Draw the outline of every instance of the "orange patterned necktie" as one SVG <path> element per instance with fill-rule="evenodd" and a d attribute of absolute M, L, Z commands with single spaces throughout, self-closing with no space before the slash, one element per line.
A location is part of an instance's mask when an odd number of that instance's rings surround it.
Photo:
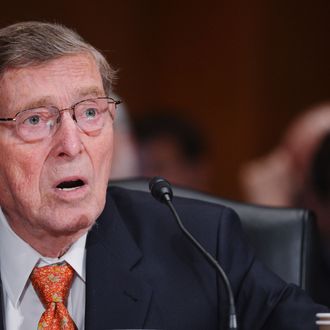
<path fill-rule="evenodd" d="M 33 286 L 46 310 L 41 317 L 38 324 L 38 330 L 76 330 L 77 328 L 73 320 L 72 320 L 66 307 L 67 298 L 74 274 L 73 268 L 69 264 L 65 263 L 61 265 L 53 265 L 36 268 L 32 271 L 30 278 Z"/>

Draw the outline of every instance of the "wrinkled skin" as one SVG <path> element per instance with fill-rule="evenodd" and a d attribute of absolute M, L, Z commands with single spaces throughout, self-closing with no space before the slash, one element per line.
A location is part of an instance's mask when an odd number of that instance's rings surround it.
<path fill-rule="evenodd" d="M 17 134 L 13 123 L 0 124 L 0 180 L 1 184 L 0 197 L 0 204 L 12 229 L 22 238 L 43 255 L 53 257 L 62 255 L 75 240 L 88 231 L 104 208 L 107 183 L 109 178 L 113 139 L 113 121 L 110 115 L 101 131 L 88 135 L 81 131 L 69 114 L 66 110 L 62 115 L 61 121 L 55 134 L 44 139 L 31 143 L 24 142 Z M 31 107 L 43 105 L 54 105 L 61 109 L 66 108 L 79 101 L 91 97 L 105 95 L 101 77 L 94 59 L 86 54 L 77 54 L 56 59 L 37 66 L 8 69 L 4 74 L 0 82 L 0 117 L 13 117 L 17 112 Z M 82 187 L 67 191 L 56 188 L 60 181 L 82 179 L 86 184 Z"/>

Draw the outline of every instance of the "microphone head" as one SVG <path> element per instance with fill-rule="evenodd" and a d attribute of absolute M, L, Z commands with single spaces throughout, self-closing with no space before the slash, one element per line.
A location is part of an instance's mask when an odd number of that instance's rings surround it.
<path fill-rule="evenodd" d="M 165 179 L 161 177 L 155 177 L 150 180 L 149 184 L 149 188 L 152 195 L 155 199 L 163 203 L 165 203 L 172 200 L 173 194 L 171 186 L 169 182 Z"/>

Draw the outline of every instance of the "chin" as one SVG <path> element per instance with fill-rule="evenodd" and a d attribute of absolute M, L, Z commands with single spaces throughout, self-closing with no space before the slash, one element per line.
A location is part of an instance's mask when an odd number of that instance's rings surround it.
<path fill-rule="evenodd" d="M 88 231 L 93 225 L 103 210 L 105 202 L 105 198 L 97 198 L 93 196 L 88 201 L 86 200 L 81 201 L 67 205 L 57 201 L 56 203 L 47 203 L 34 214 L 35 224 L 48 233 L 56 236 L 63 235 L 70 235 L 81 232 Z"/>
<path fill-rule="evenodd" d="M 54 236 L 68 236 L 76 234 L 80 234 L 81 235 L 88 231 L 94 224 L 97 218 L 99 213 L 95 214 L 95 212 L 91 213 L 92 212 L 87 212 L 82 214 L 80 210 L 79 214 L 70 214 L 70 212 L 64 212 L 64 215 L 59 214 L 54 218 L 49 218 L 48 217 L 49 221 L 43 223 L 42 226 L 45 231 Z"/>

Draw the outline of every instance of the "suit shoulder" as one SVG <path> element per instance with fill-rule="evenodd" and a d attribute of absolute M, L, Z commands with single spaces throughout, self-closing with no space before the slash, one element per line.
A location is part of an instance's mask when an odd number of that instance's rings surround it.
<path fill-rule="evenodd" d="M 157 209 L 161 208 L 162 209 L 166 208 L 166 205 L 155 200 L 149 192 L 143 191 L 133 190 L 114 186 L 108 188 L 108 196 L 112 198 L 118 206 L 125 206 L 125 205 L 133 207 L 142 208 L 149 207 Z M 225 206 L 218 203 L 210 202 L 205 201 L 193 198 L 182 197 L 178 197 L 174 196 L 172 201 L 175 207 L 181 209 L 188 209 L 190 208 L 194 211 L 198 209 L 208 210 L 211 213 L 219 214 L 219 212 L 224 214 L 230 216 L 235 212 L 231 209 Z"/>
<path fill-rule="evenodd" d="M 132 220 L 144 223 L 148 221 L 148 225 L 157 224 L 157 226 L 174 224 L 173 216 L 166 205 L 157 201 L 147 192 L 138 191 L 116 187 L 112 187 L 108 189 L 108 197 L 114 201 L 120 213 L 124 220 L 128 221 Z M 239 219 L 236 213 L 231 209 L 222 205 L 189 198 L 173 197 L 173 203 L 178 213 L 182 220 L 190 229 L 198 231 L 214 231 L 219 229 L 218 226 L 232 226 L 238 223 Z M 150 222 L 150 218 L 158 220 Z"/>

